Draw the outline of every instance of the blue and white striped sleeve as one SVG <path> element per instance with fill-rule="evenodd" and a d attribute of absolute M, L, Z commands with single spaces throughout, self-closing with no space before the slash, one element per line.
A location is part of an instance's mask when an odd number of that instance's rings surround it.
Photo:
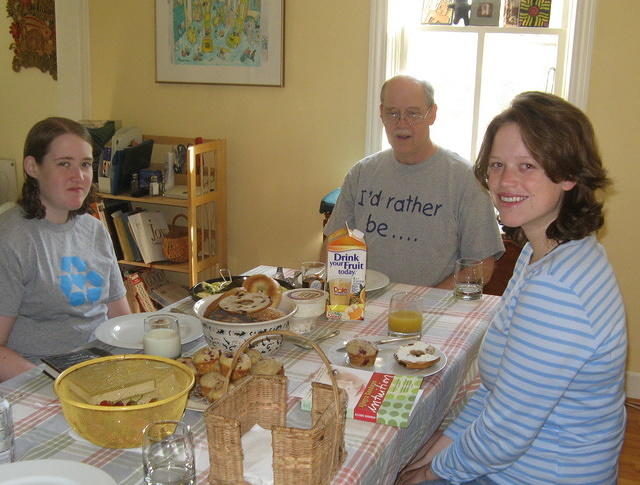
<path fill-rule="evenodd" d="M 479 398 L 462 418 L 473 422 L 458 421 L 459 425 L 465 424 L 466 428 L 451 445 L 433 460 L 432 469 L 440 476 L 455 482 L 462 482 L 505 469 L 527 452 L 549 416 L 578 372 L 595 351 L 594 331 L 579 297 L 570 289 L 553 279 L 544 277 L 534 280 L 522 290 L 515 309 L 502 355 L 491 355 L 487 357 L 495 367 L 496 374 L 495 383 L 490 392 Z M 500 335 L 490 328 L 484 345 L 490 352 Z"/>

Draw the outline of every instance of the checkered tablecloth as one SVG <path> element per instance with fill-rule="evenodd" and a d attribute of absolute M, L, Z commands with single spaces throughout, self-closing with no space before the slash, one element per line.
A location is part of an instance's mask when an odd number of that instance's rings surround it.
<path fill-rule="evenodd" d="M 319 344 L 325 351 L 355 337 L 373 337 L 386 335 L 387 316 L 390 297 L 396 291 L 407 291 L 424 297 L 424 340 L 438 345 L 447 356 L 447 366 L 440 372 L 423 380 L 423 393 L 406 429 L 347 419 L 345 435 L 347 458 L 332 483 L 340 485 L 393 483 L 398 471 L 430 437 L 446 416 L 465 393 L 466 387 L 476 373 L 476 357 L 482 339 L 500 298 L 486 295 L 478 302 L 468 303 L 453 299 L 450 291 L 394 283 L 369 295 L 364 321 L 329 322 L 321 318 L 314 329 L 314 334 L 319 335 L 330 329 L 339 328 L 340 334 Z M 0 393 L 12 403 L 15 428 L 17 461 L 51 458 L 80 461 L 104 469 L 118 484 L 139 485 L 143 480 L 140 449 L 104 449 L 87 442 L 69 429 L 52 388 L 53 381 L 36 368 L 0 384 Z M 306 351 L 286 340 L 275 357 L 284 362 L 289 382 L 289 394 L 322 365 L 320 357 L 313 351 Z M 206 484 L 209 465 L 206 432 L 201 412 L 187 410 L 183 419 L 192 426 L 195 437 L 197 484 Z M 300 410 L 296 398 L 290 396 L 288 426 L 304 425 L 309 413 Z M 259 265 L 247 274 L 275 274 L 275 267 Z M 205 341 L 201 338 L 182 349 L 186 354 L 203 345 Z M 188 312 L 192 306 L 192 301 L 186 299 L 172 305 Z M 132 352 L 102 344 L 114 353 Z M 285 271 L 286 276 L 292 276 L 293 271 Z"/>

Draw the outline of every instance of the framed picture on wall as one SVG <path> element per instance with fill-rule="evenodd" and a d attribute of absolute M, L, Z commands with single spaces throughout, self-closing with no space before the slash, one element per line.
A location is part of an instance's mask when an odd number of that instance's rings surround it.
<path fill-rule="evenodd" d="M 218 2 L 191 0 L 155 0 L 156 58 L 156 82 L 273 86 L 280 87 L 284 85 L 284 0 L 246 0 L 235 2 Z"/>
<path fill-rule="evenodd" d="M 473 0 L 471 8 L 471 12 L 470 21 L 471 25 L 494 26 L 498 26 L 500 17 L 500 0 Z"/>
<path fill-rule="evenodd" d="M 421 24 L 434 24 L 447 25 L 452 23 L 453 9 L 449 7 L 450 0 L 423 0 L 423 4 L 421 20 Z"/>

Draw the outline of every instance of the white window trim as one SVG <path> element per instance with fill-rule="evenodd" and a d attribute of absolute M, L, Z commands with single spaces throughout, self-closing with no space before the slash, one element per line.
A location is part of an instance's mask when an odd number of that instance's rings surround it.
<path fill-rule="evenodd" d="M 383 130 L 379 117 L 379 91 L 386 77 L 388 63 L 397 62 L 397 47 L 387 45 L 387 30 L 388 0 L 371 0 L 370 20 L 369 55 L 367 98 L 368 103 L 365 142 L 365 153 L 370 154 L 380 150 Z M 594 33 L 595 32 L 596 0 L 579 0 L 580 7 L 576 12 L 576 23 L 573 32 L 573 38 L 569 38 L 569 45 L 573 45 L 571 61 L 571 75 L 569 83 L 567 100 L 586 111 L 587 105 Z"/>

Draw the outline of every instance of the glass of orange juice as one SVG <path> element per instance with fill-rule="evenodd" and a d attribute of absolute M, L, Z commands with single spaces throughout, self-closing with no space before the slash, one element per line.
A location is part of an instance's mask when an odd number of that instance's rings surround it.
<path fill-rule="evenodd" d="M 389 309 L 388 324 L 388 334 L 391 336 L 411 336 L 421 334 L 423 318 L 422 309 L 422 298 L 418 296 L 405 292 L 400 292 L 392 295 Z"/>

